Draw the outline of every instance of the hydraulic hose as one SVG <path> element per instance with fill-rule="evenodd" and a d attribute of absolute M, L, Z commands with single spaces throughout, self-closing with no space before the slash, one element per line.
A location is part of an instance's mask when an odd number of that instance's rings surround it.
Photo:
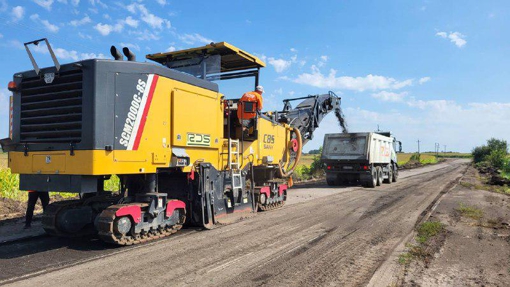
<path fill-rule="evenodd" d="M 302 154 L 302 137 L 300 132 L 299 129 L 295 128 L 293 128 L 293 130 L 296 134 L 296 138 L 298 142 L 298 146 L 296 158 L 294 163 L 291 168 L 285 172 L 284 173 L 282 164 L 280 161 L 279 167 L 280 173 L 282 176 L 283 177 L 290 177 L 292 174 L 295 168 L 296 168 Z"/>

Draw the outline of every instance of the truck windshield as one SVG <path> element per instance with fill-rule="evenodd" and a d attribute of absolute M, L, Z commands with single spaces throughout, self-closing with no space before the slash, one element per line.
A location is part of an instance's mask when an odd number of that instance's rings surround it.
<path fill-rule="evenodd" d="M 325 145 L 324 150 L 325 150 L 325 154 L 330 155 L 362 155 L 365 153 L 366 145 L 366 137 L 339 137 L 337 138 L 329 138 Z"/>

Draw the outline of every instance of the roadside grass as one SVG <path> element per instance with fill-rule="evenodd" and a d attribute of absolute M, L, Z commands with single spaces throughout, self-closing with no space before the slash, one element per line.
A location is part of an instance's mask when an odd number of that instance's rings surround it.
<path fill-rule="evenodd" d="M 462 216 L 478 220 L 482 218 L 484 214 L 482 210 L 474 206 L 466 205 L 463 203 L 459 203 L 459 207 L 455 209 L 462 215 L 460 216 Z"/>
<path fill-rule="evenodd" d="M 314 156 L 317 156 L 313 154 L 303 154 L 300 159 L 300 161 L 298 165 L 298 167 L 305 166 L 309 167 L 313 161 L 314 160 Z M 318 156 L 320 156 L 319 154 Z"/>
<path fill-rule="evenodd" d="M 16 200 L 27 200 L 28 196 L 27 196 L 26 192 L 20 192 L 18 188 L 19 184 L 19 175 L 15 174 L 12 174 L 10 168 L 2 168 L 0 171 L 0 197 L 4 198 L 8 198 Z"/>
<path fill-rule="evenodd" d="M 503 194 L 507 194 L 510 195 L 510 187 L 507 185 L 499 186 L 495 185 L 483 184 L 475 184 L 467 182 L 462 181 L 461 180 L 460 185 L 466 188 L 472 189 L 489 191 Z M 484 180 L 482 177 L 480 180 Z"/>
<path fill-rule="evenodd" d="M 462 153 L 451 152 L 447 153 L 438 153 L 437 156 L 439 158 L 472 158 L 472 154 L 470 153 Z M 428 154 L 435 155 L 435 153 L 425 153 Z"/>
<path fill-rule="evenodd" d="M 444 224 L 440 222 L 436 221 L 430 221 L 428 222 L 423 223 L 418 227 L 418 231 L 417 240 L 420 243 L 424 243 L 428 241 L 431 237 L 435 236 L 441 232 L 444 228 Z"/>
<path fill-rule="evenodd" d="M 415 239 L 416 244 L 412 244 L 410 243 L 406 244 L 407 251 L 399 255 L 398 262 L 403 265 L 407 265 L 411 263 L 414 259 L 418 259 L 425 260 L 431 256 L 434 251 L 429 248 L 429 244 L 433 239 L 435 237 L 439 235 L 440 233 L 445 231 L 445 226 L 441 222 L 435 221 L 429 221 L 421 224 L 417 227 L 417 235 Z"/>
<path fill-rule="evenodd" d="M 26 191 L 19 190 L 19 174 L 12 174 L 10 168 L 0 168 L 0 198 L 5 198 L 12 199 L 18 201 L 26 201 L 28 198 L 28 192 Z M 111 191 L 115 192 L 120 190 L 120 180 L 118 176 L 112 175 L 109 180 L 105 180 L 104 185 L 104 189 L 107 191 Z M 76 198 L 78 195 L 77 193 L 65 192 L 50 192 L 50 197 L 60 197 L 66 199 Z"/>

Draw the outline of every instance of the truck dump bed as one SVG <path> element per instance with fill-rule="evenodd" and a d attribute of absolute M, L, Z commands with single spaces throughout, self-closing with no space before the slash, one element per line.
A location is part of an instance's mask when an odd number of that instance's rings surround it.
<path fill-rule="evenodd" d="M 325 135 L 322 155 L 321 160 L 367 160 L 367 147 L 368 133 L 351 133 L 349 134 L 329 134 Z"/>
<path fill-rule="evenodd" d="M 367 161 L 370 163 L 390 163 L 393 151 L 393 138 L 376 133 L 339 133 L 337 134 L 326 134 L 324 139 L 323 150 L 321 158 L 324 162 L 333 161 Z"/>

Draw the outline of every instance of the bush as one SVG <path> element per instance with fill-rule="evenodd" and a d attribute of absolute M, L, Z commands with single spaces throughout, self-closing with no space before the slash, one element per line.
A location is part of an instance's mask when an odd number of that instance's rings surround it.
<path fill-rule="evenodd" d="M 486 158 L 490 165 L 494 167 L 494 168 L 501 169 L 505 166 L 506 160 L 506 150 L 496 149 L 497 150 L 492 150 L 491 152 Z"/>
<path fill-rule="evenodd" d="M 508 149 L 508 145 L 506 141 L 492 138 L 487 141 L 487 145 L 483 145 L 478 147 L 475 147 L 472 152 L 474 164 L 479 163 L 483 161 L 495 162 L 498 166 L 492 165 L 497 168 L 501 168 L 503 165 L 500 159 L 505 159 Z"/>
<path fill-rule="evenodd" d="M 410 161 L 415 161 L 420 162 L 420 157 L 421 157 L 419 153 L 415 153 L 410 157 Z"/>

